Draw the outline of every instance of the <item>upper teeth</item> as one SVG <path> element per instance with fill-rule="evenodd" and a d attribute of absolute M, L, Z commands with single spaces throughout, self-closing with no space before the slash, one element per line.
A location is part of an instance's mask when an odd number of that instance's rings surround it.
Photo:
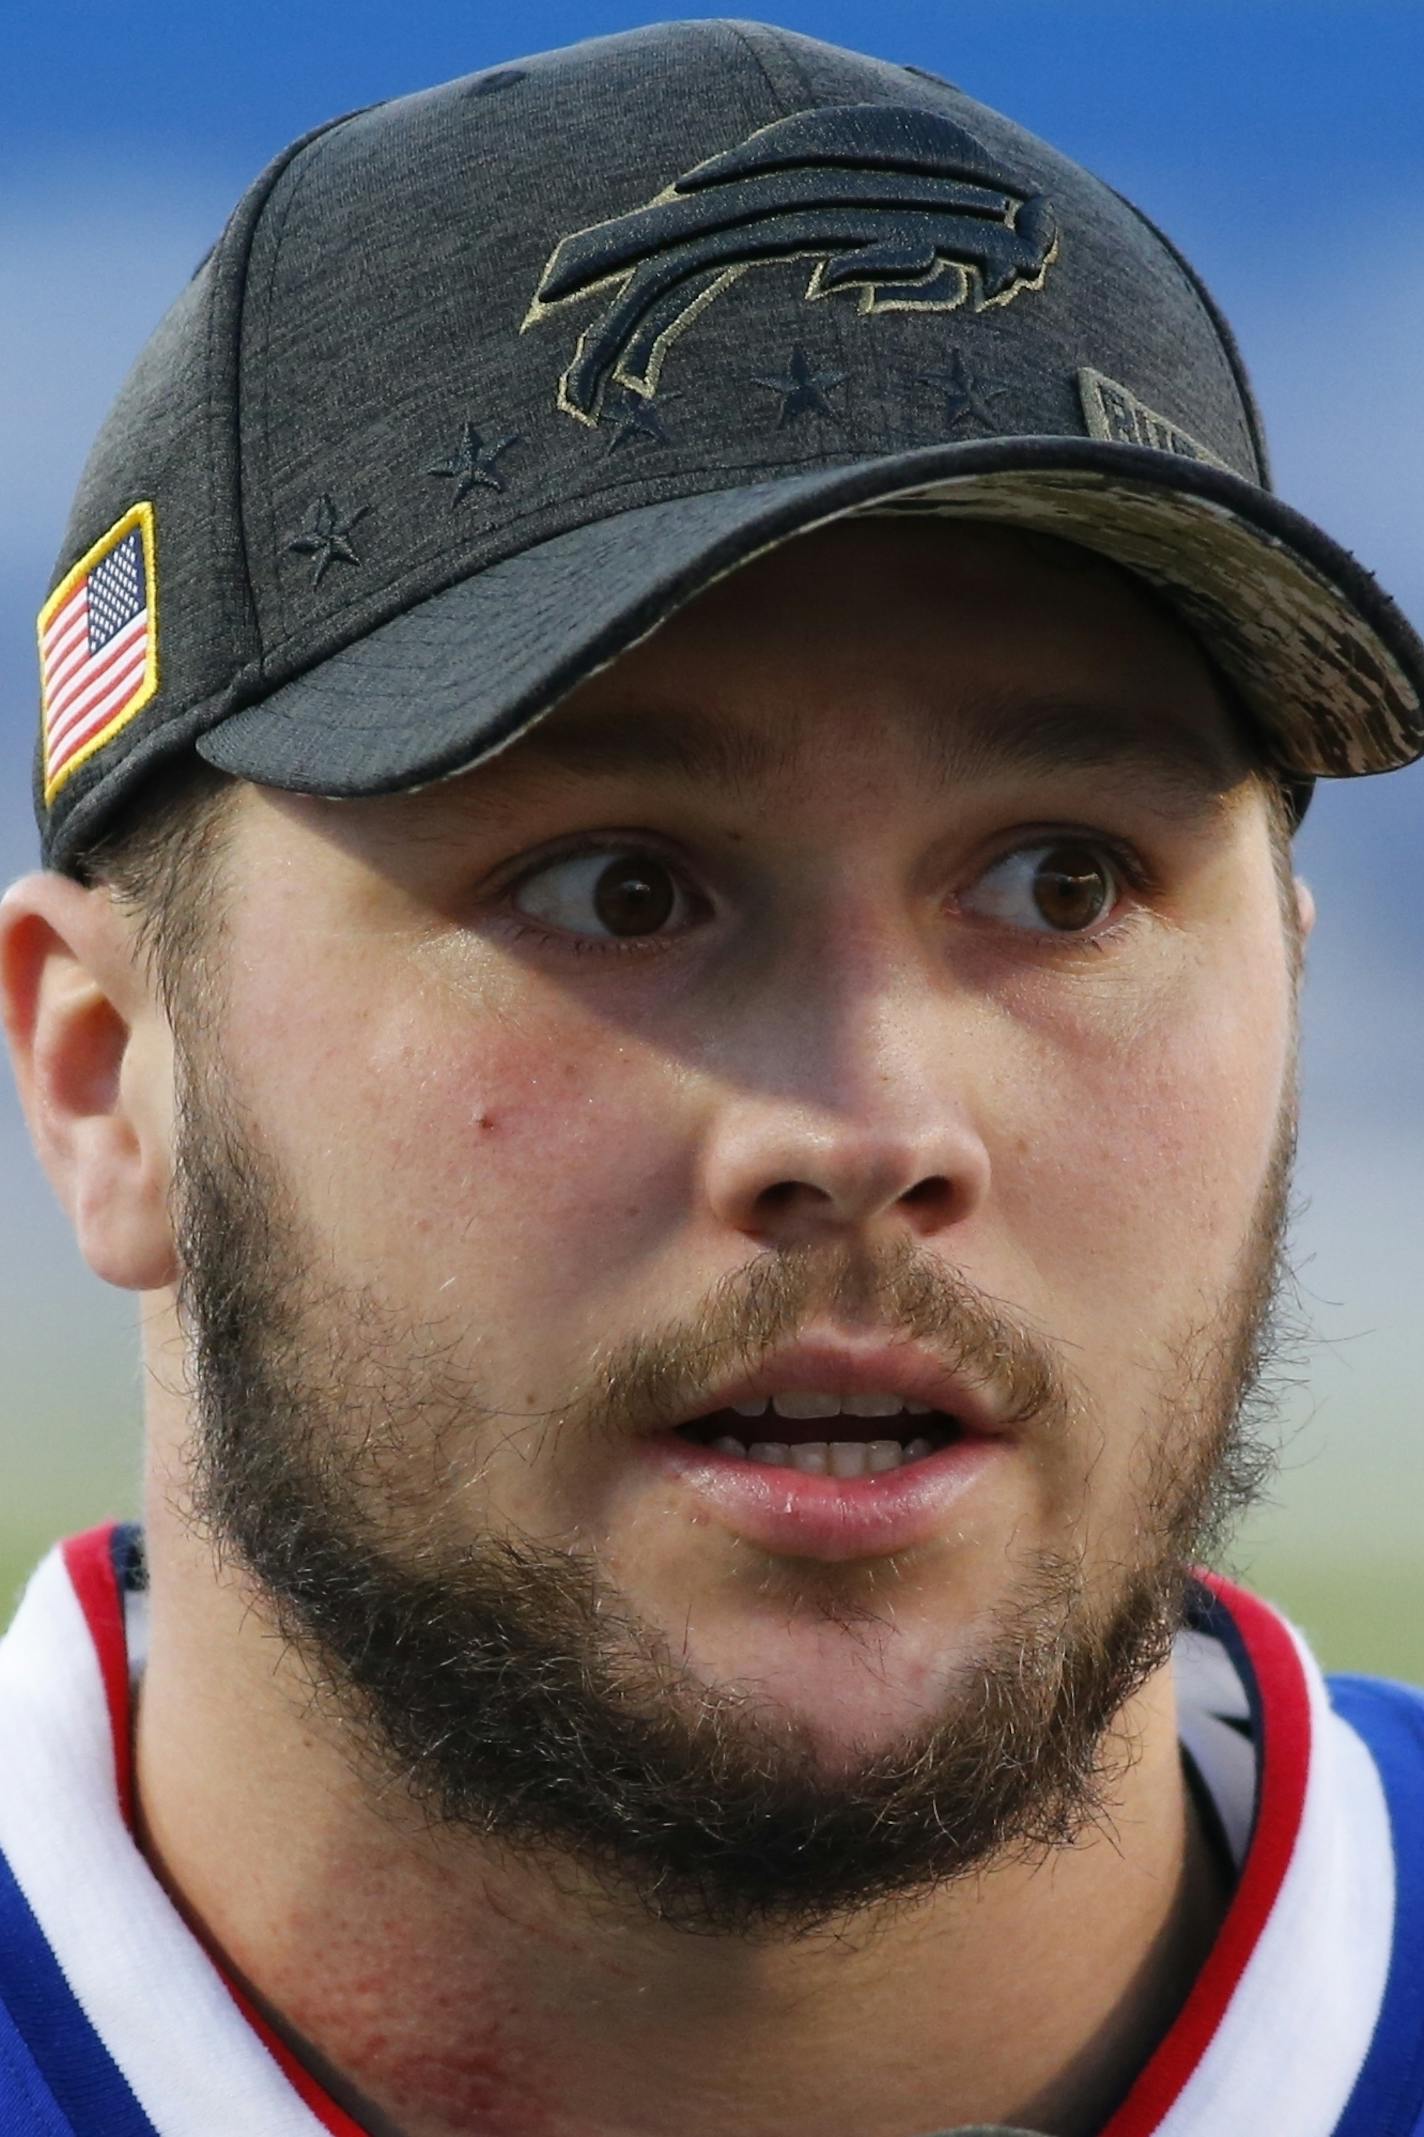
<path fill-rule="evenodd" d="M 809 1392 L 778 1392 L 769 1397 L 747 1398 L 728 1405 L 739 1415 L 753 1417 L 765 1415 L 769 1406 L 775 1414 L 788 1419 L 826 1418 L 842 1414 L 859 1417 L 885 1417 L 905 1413 L 916 1415 L 930 1414 L 931 1406 L 890 1393 L 845 1394 Z"/>

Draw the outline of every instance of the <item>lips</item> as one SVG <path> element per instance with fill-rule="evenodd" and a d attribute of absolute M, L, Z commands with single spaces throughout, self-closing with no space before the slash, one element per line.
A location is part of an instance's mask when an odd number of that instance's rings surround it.
<path fill-rule="evenodd" d="M 829 1475 L 843 1479 L 882 1475 L 932 1455 L 937 1445 L 947 1444 L 947 1435 L 936 1440 L 923 1433 L 905 1441 L 885 1438 L 826 1438 L 746 1442 L 731 1434 L 721 1434 L 696 1442 L 725 1458 L 773 1468 L 789 1468 L 806 1475 Z"/>
<path fill-rule="evenodd" d="M 779 1396 L 760 1402 L 746 1401 L 678 1427 L 680 1438 L 726 1457 L 772 1467 L 791 1467 L 803 1473 L 851 1477 L 885 1473 L 925 1457 L 960 1435 L 959 1422 L 918 1403 L 903 1406 L 897 1398 L 883 1392 L 867 1397 L 848 1397 L 843 1409 L 833 1395 Z"/>
<path fill-rule="evenodd" d="M 726 1418 L 727 1429 L 740 1438 L 749 1432 L 751 1418 L 764 1420 L 754 1431 L 758 1439 L 792 1440 L 789 1427 L 835 1415 L 836 1425 L 810 1437 L 861 1437 L 860 1421 L 895 1418 L 889 1429 L 863 1437 L 898 1437 L 901 1422 L 932 1415 L 952 1422 L 962 1433 L 991 1437 L 1005 1430 L 1005 1412 L 990 1391 L 973 1384 L 919 1347 L 901 1343 L 853 1345 L 830 1341 L 804 1341 L 765 1360 L 752 1374 L 711 1388 L 657 1428 L 700 1438 L 710 1422 Z M 736 1413 L 737 1425 L 726 1415 Z"/>
<path fill-rule="evenodd" d="M 921 1458 L 883 1472 L 844 1477 L 740 1459 L 689 1441 L 677 1432 L 662 1432 L 643 1441 L 643 1457 L 652 1474 L 688 1498 L 723 1529 L 778 1556 L 840 1562 L 885 1556 L 944 1539 L 953 1528 L 955 1505 L 986 1473 L 1011 1459 L 1012 1442 L 1005 1438 L 965 1434 Z"/>
<path fill-rule="evenodd" d="M 647 1458 L 658 1474 L 694 1496 L 722 1527 L 779 1555 L 841 1561 L 902 1551 L 945 1534 L 957 1499 L 1009 1452 L 1008 1417 L 991 1390 L 978 1389 L 915 1346 L 804 1342 L 766 1361 L 750 1376 L 709 1391 L 704 1399 L 648 1437 Z M 883 1450 L 873 1464 L 865 1450 Z"/>

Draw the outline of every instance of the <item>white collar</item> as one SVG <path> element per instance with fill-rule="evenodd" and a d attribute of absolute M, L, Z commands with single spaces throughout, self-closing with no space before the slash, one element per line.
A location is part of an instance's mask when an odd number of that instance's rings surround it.
<path fill-rule="evenodd" d="M 1297 1633 L 1258 1599 L 1212 1580 L 1176 1654 L 1184 1742 L 1205 1779 L 1241 1873 L 1218 1939 L 1181 2013 L 1100 2137 L 1226 2137 L 1242 2131 L 1330 2137 L 1359 2073 L 1382 2000 L 1392 1938 L 1394 1887 L 1388 1817 L 1375 1765 L 1358 1736 L 1331 1709 L 1322 1677 Z M 158 2137 L 207 2137 L 218 2101 L 224 2126 L 279 2137 L 364 2137 L 276 2039 L 185 1926 L 131 1837 L 130 1680 L 142 1638 L 143 1606 L 123 1569 L 136 1561 L 134 1532 L 105 1528 L 55 1549 L 36 1574 L 0 1651 L 0 1853 L 57 1963 L 55 1997 L 75 2002 L 63 2022 L 92 2027 Z"/>

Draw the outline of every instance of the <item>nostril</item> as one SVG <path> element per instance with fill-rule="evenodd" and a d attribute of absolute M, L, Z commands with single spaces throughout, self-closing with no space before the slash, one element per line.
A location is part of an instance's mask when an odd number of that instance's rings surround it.
<path fill-rule="evenodd" d="M 953 1182 L 942 1174 L 923 1178 L 900 1197 L 900 1206 L 911 1213 L 920 1222 L 938 1226 L 950 1223 L 968 1198 L 962 1199 Z"/>
<path fill-rule="evenodd" d="M 760 1206 L 769 1214 L 781 1213 L 792 1207 L 801 1199 L 808 1198 L 815 1202 L 824 1202 L 831 1199 L 826 1191 L 807 1182 L 787 1180 L 774 1183 L 763 1190 L 758 1198 Z"/>
<path fill-rule="evenodd" d="M 936 1209 L 954 1199 L 951 1184 L 944 1176 L 935 1176 L 923 1180 L 907 1191 L 902 1199 L 911 1207 Z"/>
<path fill-rule="evenodd" d="M 933 1112 L 916 1129 L 873 1131 L 856 1122 L 790 1121 L 778 1117 L 738 1122 L 717 1138 L 708 1155 L 705 1186 L 713 1212 L 745 1234 L 786 1245 L 817 1243 L 869 1225 L 908 1227 L 924 1238 L 968 1218 L 986 1196 L 988 1177 L 988 1154 L 970 1123 L 947 1116 L 937 1124 Z"/>
<path fill-rule="evenodd" d="M 892 1209 L 911 1222 L 917 1232 L 931 1232 L 954 1223 L 961 1212 L 972 1206 L 973 1198 L 944 1173 L 924 1176 L 895 1196 L 839 1194 L 812 1181 L 791 1178 L 771 1182 L 757 1193 L 753 1222 L 759 1230 L 784 1233 L 791 1226 L 808 1238 L 819 1236 L 826 1224 L 856 1223 L 872 1216 L 889 1214 Z"/>

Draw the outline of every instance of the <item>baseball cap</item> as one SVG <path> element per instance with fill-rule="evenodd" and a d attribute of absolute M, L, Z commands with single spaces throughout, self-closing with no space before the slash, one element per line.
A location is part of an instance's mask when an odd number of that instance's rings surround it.
<path fill-rule="evenodd" d="M 1195 273 L 1151 223 L 1103 182 L 938 77 L 752 22 L 704 20 L 659 25 L 519 61 L 332 121 L 291 146 L 255 183 L 136 363 L 87 460 L 40 625 L 42 705 L 35 797 L 46 863 L 70 871 L 156 772 L 184 753 L 271 787 L 346 797 L 416 788 L 477 766 L 714 581 L 780 542 L 855 512 L 917 512 L 1048 532 L 1103 554 L 1156 589 L 1207 648 L 1287 784 L 1391 769 L 1424 754 L 1424 649 L 1397 608 L 1344 549 L 1271 492 L 1260 422 L 1232 335 Z"/>

